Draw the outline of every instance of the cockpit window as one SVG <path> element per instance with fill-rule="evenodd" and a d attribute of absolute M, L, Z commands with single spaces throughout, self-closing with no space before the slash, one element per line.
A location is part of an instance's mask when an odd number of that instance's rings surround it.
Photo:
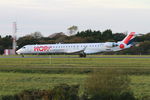
<path fill-rule="evenodd" d="M 23 47 L 24 50 L 26 47 Z"/>

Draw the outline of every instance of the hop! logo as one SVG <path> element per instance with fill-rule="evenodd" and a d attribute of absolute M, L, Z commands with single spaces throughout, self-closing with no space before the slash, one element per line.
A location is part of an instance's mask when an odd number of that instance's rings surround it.
<path fill-rule="evenodd" d="M 49 51 L 50 49 L 50 47 L 46 46 L 36 46 L 35 48 L 34 46 L 34 51 Z"/>

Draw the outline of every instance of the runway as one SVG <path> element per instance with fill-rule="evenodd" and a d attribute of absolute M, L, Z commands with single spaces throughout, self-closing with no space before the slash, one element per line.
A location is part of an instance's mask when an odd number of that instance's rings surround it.
<path fill-rule="evenodd" d="M 25 57 L 19 56 L 0 56 L 0 58 L 79 58 L 81 57 L 73 56 L 69 56 L 65 55 L 67 56 L 23 56 Z M 138 59 L 143 58 L 150 58 L 150 56 L 132 56 L 134 57 L 130 56 L 131 57 L 125 56 L 114 56 L 116 57 L 112 56 L 113 57 L 109 56 L 104 57 L 106 56 L 88 56 L 85 58 L 121 58 L 119 59 L 124 58 L 140 58 Z M 84 58 L 83 57 L 83 59 L 84 59 Z"/>

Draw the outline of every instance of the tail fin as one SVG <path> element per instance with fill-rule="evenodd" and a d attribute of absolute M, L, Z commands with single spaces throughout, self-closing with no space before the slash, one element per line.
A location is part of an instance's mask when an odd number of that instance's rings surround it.
<path fill-rule="evenodd" d="M 122 42 L 127 45 L 131 44 L 133 41 L 134 36 L 135 38 L 135 32 L 132 32 L 126 36 L 123 40 Z"/>

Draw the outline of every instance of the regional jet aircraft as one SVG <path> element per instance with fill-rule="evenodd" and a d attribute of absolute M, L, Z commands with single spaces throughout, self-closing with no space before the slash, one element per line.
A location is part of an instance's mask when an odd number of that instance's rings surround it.
<path fill-rule="evenodd" d="M 86 57 L 87 54 L 94 54 L 102 52 L 113 51 L 119 51 L 124 49 L 129 48 L 134 45 L 132 44 L 133 40 L 134 36 L 135 38 L 135 32 L 132 32 L 126 36 L 122 41 L 114 42 L 97 43 L 80 43 L 64 44 L 44 44 L 30 45 L 26 45 L 21 48 L 15 52 L 18 54 L 24 55 L 25 54 L 63 54 L 61 53 L 66 54 L 79 54 L 80 57 Z"/>

